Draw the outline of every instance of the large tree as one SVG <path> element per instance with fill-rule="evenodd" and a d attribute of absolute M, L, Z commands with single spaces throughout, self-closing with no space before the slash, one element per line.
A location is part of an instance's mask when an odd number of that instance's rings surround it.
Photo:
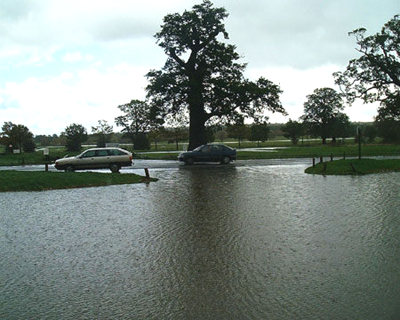
<path fill-rule="evenodd" d="M 113 133 L 113 126 L 108 124 L 109 123 L 105 120 L 99 120 L 97 126 L 93 126 L 92 128 L 92 132 L 97 138 L 97 146 L 100 147 L 105 147 L 107 142 L 109 142 Z"/>
<path fill-rule="evenodd" d="M 14 149 L 18 149 L 22 152 L 24 151 L 29 152 L 33 152 L 35 148 L 35 144 L 33 140 L 33 135 L 27 127 L 23 125 L 19 124 L 15 124 L 11 122 L 5 122 L 2 127 L 1 137 L 1 141 L 7 148 L 11 153 Z"/>
<path fill-rule="evenodd" d="M 114 119 L 117 125 L 123 128 L 122 130 L 131 140 L 135 149 L 148 149 L 150 146 L 148 139 L 146 135 L 151 129 L 157 128 L 161 120 L 157 118 L 153 107 L 149 105 L 146 101 L 136 100 L 131 100 L 129 103 L 118 106 L 118 107 L 122 112 L 124 114 Z"/>
<path fill-rule="evenodd" d="M 206 143 L 206 122 L 217 118 L 226 123 L 237 121 L 244 117 L 258 119 L 265 118 L 265 110 L 286 113 L 279 100 L 280 88 L 265 78 L 261 78 L 254 82 L 245 79 L 243 75 L 245 64 L 238 61 L 240 57 L 236 51 L 235 46 L 221 42 L 221 37 L 229 39 L 223 21 L 228 15 L 224 8 L 215 8 L 210 1 L 204 0 L 201 4 L 195 5 L 191 11 L 186 11 L 182 14 L 175 13 L 165 16 L 160 32 L 155 35 L 158 45 L 162 47 L 168 58 L 162 70 L 152 70 L 147 75 L 149 82 L 147 89 L 148 97 L 157 108 L 159 115 L 172 115 L 187 114 L 189 118 L 189 150 Z"/>
<path fill-rule="evenodd" d="M 73 123 L 74 124 L 69 125 L 62 134 L 66 137 L 66 147 L 68 151 L 80 151 L 83 142 L 87 140 L 88 136 L 86 130 L 82 125 Z"/>
<path fill-rule="evenodd" d="M 356 59 L 350 60 L 345 72 L 338 72 L 334 73 L 335 81 L 341 88 L 345 94 L 348 101 L 353 102 L 356 98 L 360 98 L 365 102 L 383 101 L 400 90 L 400 17 L 397 15 L 384 25 L 380 32 L 374 35 L 369 36 L 365 36 L 366 30 L 365 28 L 356 29 L 348 34 L 356 37 L 358 47 L 356 50 L 360 53 L 360 57 Z"/>
<path fill-rule="evenodd" d="M 296 145 L 297 145 L 299 138 L 303 136 L 305 132 L 303 123 L 302 123 L 289 119 L 289 120 L 286 124 L 282 126 L 282 130 L 284 137 L 289 138 L 295 146 Z"/>
<path fill-rule="evenodd" d="M 355 36 L 357 41 L 358 46 L 357 50 L 360 54 L 359 58 L 351 60 L 344 72 L 338 72 L 334 74 L 336 83 L 340 86 L 346 97 L 348 102 L 353 102 L 356 98 L 360 98 L 365 102 L 374 102 L 378 101 L 381 103 L 376 120 L 379 135 L 383 137 L 386 141 L 400 141 L 400 135 L 399 133 L 400 123 L 399 115 L 400 111 L 400 18 L 397 14 L 384 25 L 380 32 L 374 35 L 366 36 L 366 29 L 362 28 L 353 31 L 349 34 Z"/>
<path fill-rule="evenodd" d="M 263 122 L 259 123 L 253 123 L 250 128 L 249 140 L 253 141 L 257 141 L 257 146 L 259 146 L 260 141 L 264 142 L 268 139 L 270 131 L 270 129 L 267 122 Z"/>
<path fill-rule="evenodd" d="M 304 104 L 304 115 L 301 117 L 309 131 L 312 135 L 321 137 L 324 145 L 326 142 L 326 138 L 331 137 L 336 138 L 337 128 L 342 121 L 348 120 L 347 116 L 340 112 L 340 111 L 344 109 L 344 105 L 342 100 L 342 96 L 332 88 L 321 88 L 314 90 L 313 94 L 307 96 L 307 100 Z"/>
<path fill-rule="evenodd" d="M 394 94 L 389 96 L 385 101 L 381 103 L 381 106 L 378 110 L 378 114 L 375 120 L 375 124 L 377 128 L 379 136 L 383 138 L 387 142 L 393 142 L 400 143 L 400 94 Z"/>

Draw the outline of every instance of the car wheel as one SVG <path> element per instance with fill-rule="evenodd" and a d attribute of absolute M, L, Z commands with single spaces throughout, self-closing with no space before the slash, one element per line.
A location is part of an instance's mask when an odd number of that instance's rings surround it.
<path fill-rule="evenodd" d="M 185 159 L 185 164 L 188 165 L 192 165 L 194 163 L 194 159 L 192 158 L 189 158 Z"/>
<path fill-rule="evenodd" d="M 112 164 L 111 166 L 110 164 L 110 169 L 112 173 L 118 173 L 120 169 L 120 167 L 116 164 Z"/>
<path fill-rule="evenodd" d="M 231 160 L 230 157 L 226 156 L 224 156 L 221 161 L 221 164 L 229 164 Z"/>
<path fill-rule="evenodd" d="M 68 166 L 65 168 L 65 172 L 74 172 L 74 170 L 73 166 Z"/>

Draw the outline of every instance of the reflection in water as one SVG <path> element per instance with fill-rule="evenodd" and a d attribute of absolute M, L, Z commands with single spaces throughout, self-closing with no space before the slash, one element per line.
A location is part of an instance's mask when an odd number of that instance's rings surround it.
<path fill-rule="evenodd" d="M 230 166 L 194 166 L 156 172 L 160 181 L 146 185 L 117 186 L 76 190 L 65 190 L 36 193 L 0 193 L 0 247 L 2 258 L 0 264 L 0 318 L 61 318 L 68 319 L 91 318 L 174 319 L 394 319 L 399 317 L 400 277 L 399 174 L 386 174 L 361 177 L 325 177 L 304 175 L 304 165 L 241 167 Z"/>

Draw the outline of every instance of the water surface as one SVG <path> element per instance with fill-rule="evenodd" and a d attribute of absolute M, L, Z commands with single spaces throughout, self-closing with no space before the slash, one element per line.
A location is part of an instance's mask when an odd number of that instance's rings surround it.
<path fill-rule="evenodd" d="M 105 319 L 109 318 L 136 319 L 400 319 L 400 173 L 394 173 L 356 177 L 324 177 L 303 174 L 306 164 L 235 166 L 199 166 L 162 169 L 150 172 L 160 179 L 157 183 L 29 193 L 0 193 L 0 315 L 1 319 Z"/>

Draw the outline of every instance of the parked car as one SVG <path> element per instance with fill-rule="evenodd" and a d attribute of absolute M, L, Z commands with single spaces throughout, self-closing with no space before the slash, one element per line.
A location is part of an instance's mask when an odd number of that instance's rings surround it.
<path fill-rule="evenodd" d="M 59 170 L 65 170 L 66 172 L 70 172 L 75 170 L 90 169 L 104 169 L 109 168 L 113 172 L 119 172 L 120 168 L 126 166 L 131 166 L 133 157 L 131 153 L 123 149 L 112 147 L 114 148 L 92 148 L 85 151 L 79 155 L 72 157 L 67 157 L 60 159 L 56 160 L 55 164 L 55 168 Z"/>
<path fill-rule="evenodd" d="M 186 164 L 190 165 L 196 162 L 219 162 L 222 164 L 229 164 L 232 160 L 236 160 L 236 150 L 225 145 L 219 144 L 205 144 L 207 145 L 202 145 L 191 151 L 181 153 L 178 157 L 178 160 L 183 162 Z"/>

